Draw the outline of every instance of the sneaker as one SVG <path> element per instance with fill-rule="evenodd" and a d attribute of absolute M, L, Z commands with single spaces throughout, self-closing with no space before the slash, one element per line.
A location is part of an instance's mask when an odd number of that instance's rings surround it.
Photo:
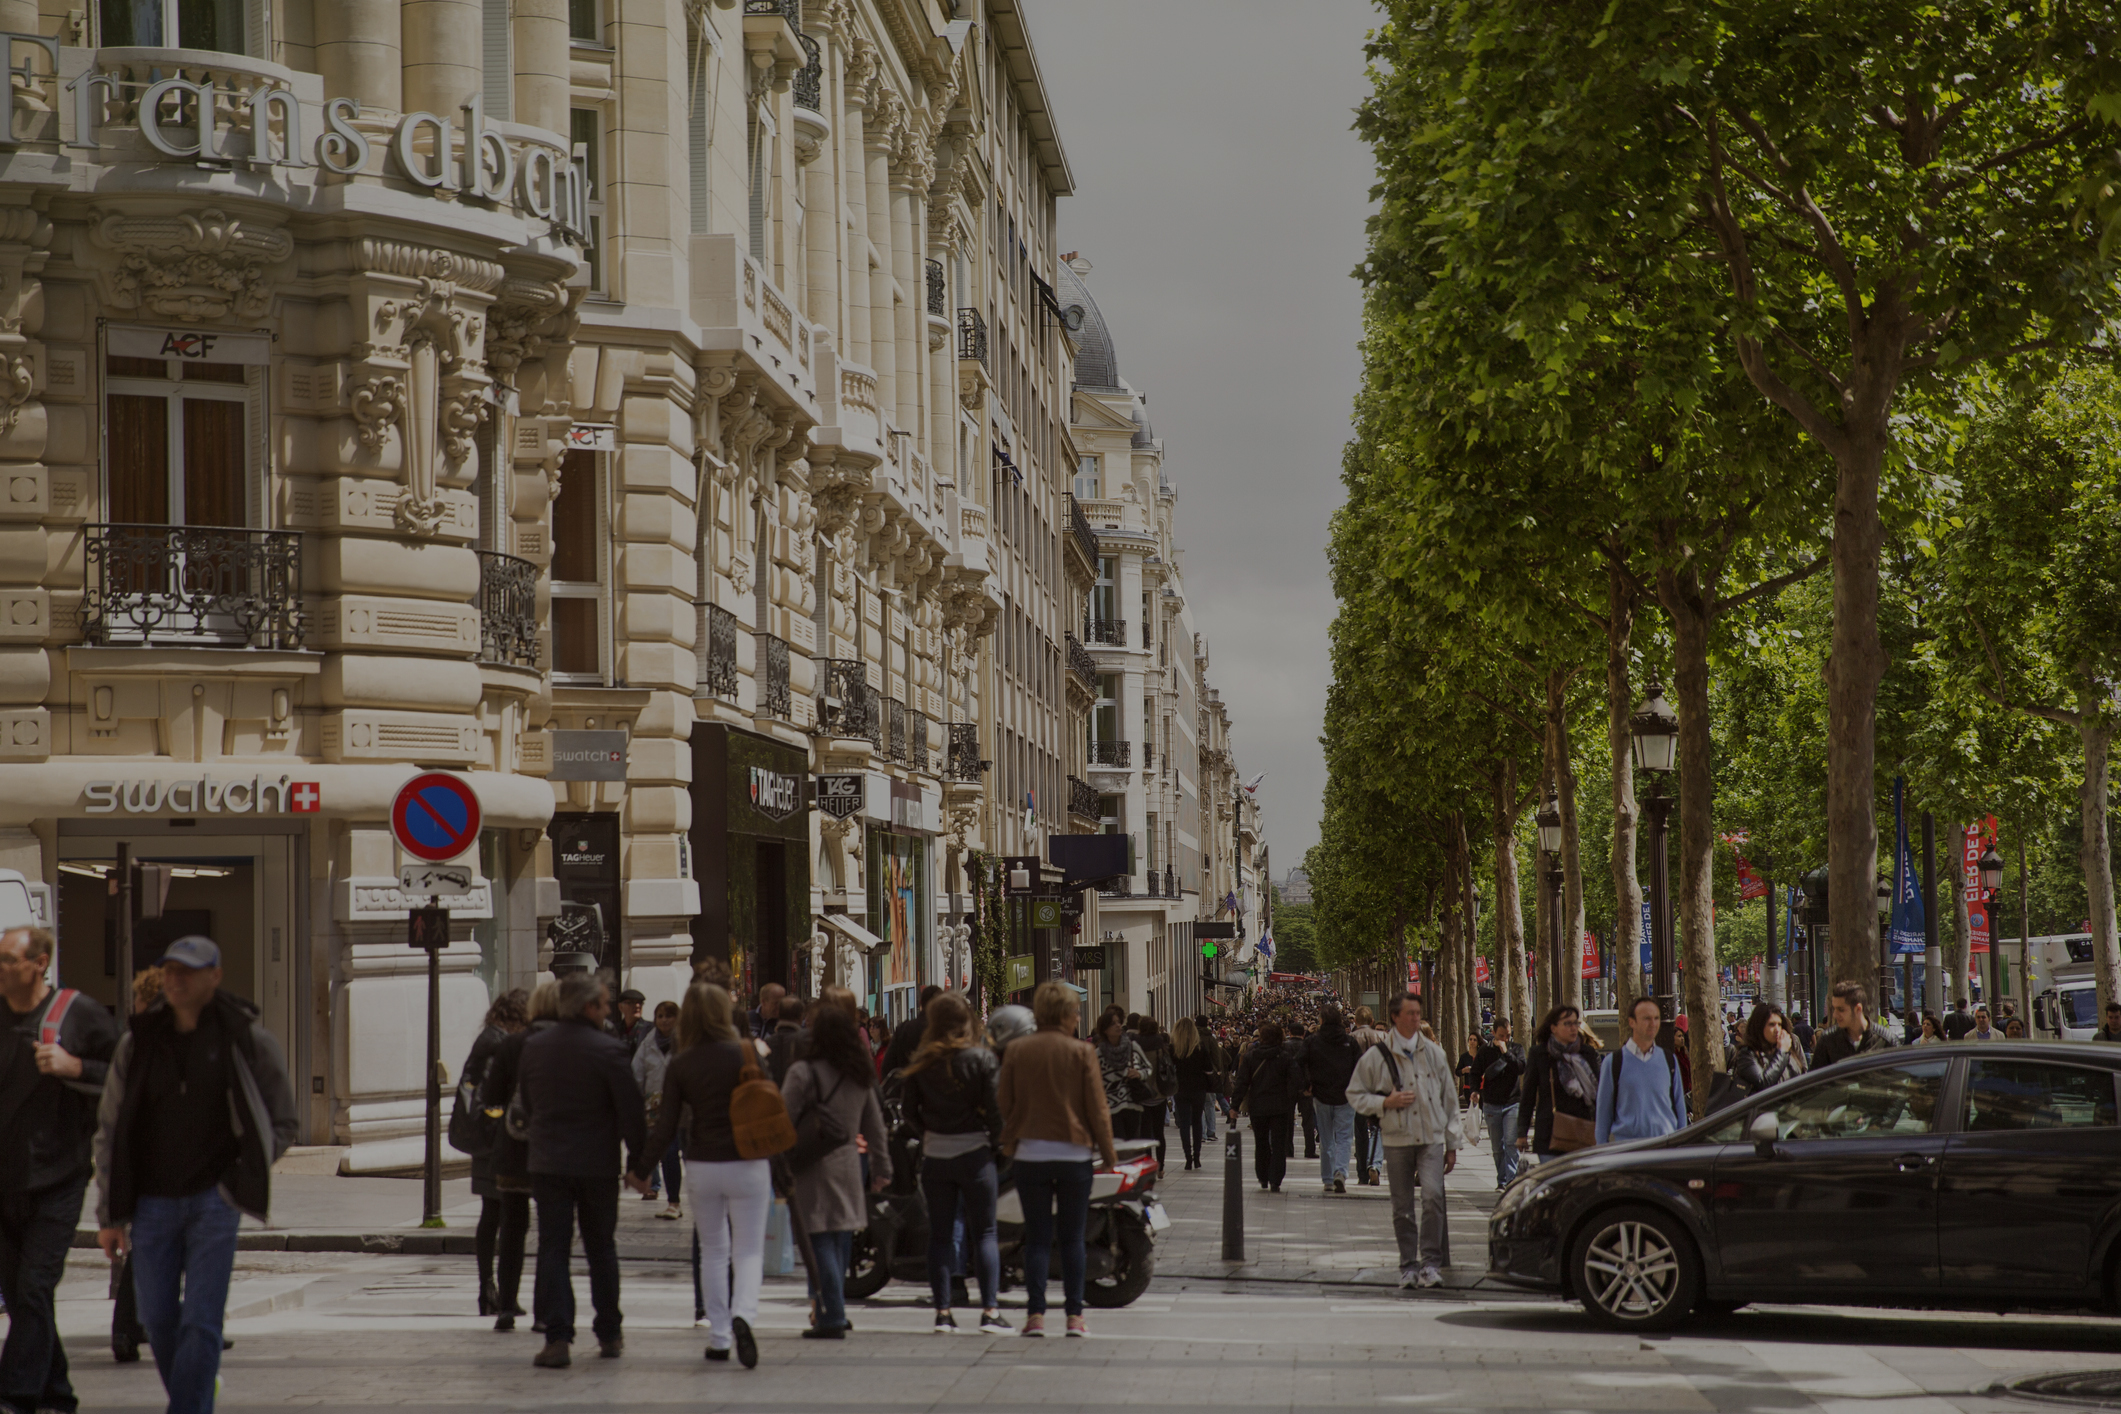
<path fill-rule="evenodd" d="M 732 1320 L 737 1359 L 747 1369 L 755 1368 L 758 1362 L 758 1351 L 755 1339 L 747 1321 L 739 1316 Z"/>
<path fill-rule="evenodd" d="M 570 1348 L 569 1343 L 564 1341 L 549 1341 L 534 1358 L 533 1365 L 540 1368 L 565 1368 L 571 1365 Z"/>
<path fill-rule="evenodd" d="M 1344 1195 L 1347 1191 L 1344 1177 L 1337 1175 L 1332 1184 L 1332 1192 L 1339 1195 Z"/>
<path fill-rule="evenodd" d="M 718 1348 L 710 1346 L 705 1349 L 704 1358 L 711 1362 L 727 1362 L 731 1357 L 731 1350 L 727 1347 Z"/>
<path fill-rule="evenodd" d="M 1026 1338 L 1042 1338 L 1044 1331 L 1044 1317 L 1042 1313 L 1033 1313 L 1026 1316 L 1020 1335 Z"/>
<path fill-rule="evenodd" d="M 945 1310 L 938 1310 L 935 1314 L 933 1332 L 937 1334 L 953 1334 L 958 1332 L 958 1328 L 955 1322 L 952 1312 Z"/>
<path fill-rule="evenodd" d="M 801 1333 L 802 1338 L 830 1340 L 845 1340 L 847 1327 L 828 1327 L 808 1326 Z"/>
<path fill-rule="evenodd" d="M 599 1345 L 599 1358 L 612 1359 L 620 1358 L 624 1350 L 623 1337 L 616 1337 L 609 1340 L 600 1340 Z"/>
<path fill-rule="evenodd" d="M 1065 1335 L 1069 1338 L 1085 1338 L 1089 1335 L 1085 1318 L 1080 1315 L 1067 1316 Z"/>
<path fill-rule="evenodd" d="M 1399 1274 L 1398 1287 L 1402 1290 L 1409 1289 L 1415 1286 L 1417 1278 L 1417 1273 L 1414 1269 L 1402 1268 Z"/>
<path fill-rule="evenodd" d="M 672 1202 L 655 1216 L 661 1220 L 676 1221 L 682 1216 L 681 1209 L 678 1204 Z"/>
<path fill-rule="evenodd" d="M 1014 1330 L 998 1311 L 983 1313 L 979 1326 L 980 1332 L 990 1334 L 1009 1334 Z"/>
<path fill-rule="evenodd" d="M 1423 1266 L 1417 1274 L 1416 1285 L 1424 1289 L 1431 1288 L 1441 1285 L 1443 1280 L 1442 1275 L 1438 1268 L 1432 1264 Z"/>

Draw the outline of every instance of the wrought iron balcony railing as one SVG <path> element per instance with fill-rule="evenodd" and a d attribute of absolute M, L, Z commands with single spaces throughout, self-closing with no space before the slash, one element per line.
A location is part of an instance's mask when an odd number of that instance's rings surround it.
<path fill-rule="evenodd" d="M 793 708 L 789 667 L 789 645 L 785 640 L 770 634 L 756 634 L 755 638 L 758 650 L 756 669 L 758 692 L 757 716 L 787 721 L 793 718 Z"/>
<path fill-rule="evenodd" d="M 825 696 L 820 711 L 820 723 L 828 735 L 845 739 L 866 738 L 874 745 L 882 746 L 878 729 L 880 714 L 876 697 L 868 685 L 863 664 L 857 660 L 820 659 Z"/>
<path fill-rule="evenodd" d="M 698 669 L 697 682 L 713 696 L 734 703 L 740 690 L 737 651 L 738 619 L 729 611 L 711 603 L 701 606 L 696 652 Z"/>
<path fill-rule="evenodd" d="M 1069 802 L 1071 814 L 1093 822 L 1100 819 L 1099 798 L 1098 792 L 1086 782 L 1070 774 L 1067 778 L 1069 793 Z"/>
<path fill-rule="evenodd" d="M 102 524 L 85 526 L 86 581 L 81 613 L 85 640 L 104 645 L 194 644 L 286 650 L 302 648 L 306 623 L 301 601 L 301 534 L 297 532 L 133 524 Z"/>
<path fill-rule="evenodd" d="M 792 26 L 799 27 L 801 20 L 801 9 L 800 0 L 745 0 L 743 13 L 747 16 L 781 16 Z"/>
<path fill-rule="evenodd" d="M 947 293 L 944 266 L 940 261 L 931 259 L 926 262 L 926 287 L 927 311 L 930 315 L 941 317 L 947 313 Z"/>
<path fill-rule="evenodd" d="M 1113 646 L 1126 646 L 1126 621 L 1122 619 L 1104 619 L 1092 617 L 1086 620 L 1086 640 L 1093 644 Z"/>
<path fill-rule="evenodd" d="M 981 758 L 977 724 L 970 722 L 949 723 L 948 732 L 949 739 L 945 769 L 946 778 L 952 781 L 978 783 L 983 777 L 985 764 Z"/>
<path fill-rule="evenodd" d="M 976 308 L 961 308 L 957 311 L 958 353 L 959 360 L 975 360 L 985 364 L 988 357 L 988 340 L 986 322 Z"/>
<path fill-rule="evenodd" d="M 814 112 L 822 112 L 822 64 L 821 49 L 817 41 L 808 35 L 799 33 L 798 40 L 806 56 L 807 63 L 793 75 L 791 86 L 792 100 L 795 107 Z"/>
<path fill-rule="evenodd" d="M 1119 876 L 1100 885 L 1098 891 L 1102 897 L 1132 898 L 1132 880 L 1130 876 Z"/>
<path fill-rule="evenodd" d="M 1125 769 L 1131 766 L 1131 742 L 1124 740 L 1092 740 L 1089 745 L 1089 760 L 1094 765 Z"/>
<path fill-rule="evenodd" d="M 904 703 L 897 699 L 886 699 L 886 748 L 889 759 L 902 764 L 908 763 L 910 757 L 907 713 Z"/>
<path fill-rule="evenodd" d="M 929 720 L 922 712 L 909 710 L 907 714 L 908 742 L 906 762 L 913 770 L 924 773 L 929 770 L 928 734 Z"/>
<path fill-rule="evenodd" d="M 1072 633 L 1064 636 L 1068 668 L 1088 691 L 1095 692 L 1098 673 L 1096 660 Z"/>
<path fill-rule="evenodd" d="M 1099 563 L 1101 552 L 1100 540 L 1076 498 L 1071 494 L 1067 496 L 1070 530 L 1077 544 L 1087 556 L 1091 566 L 1095 567 Z"/>
<path fill-rule="evenodd" d="M 479 562 L 480 661 L 533 668 L 538 665 L 536 587 L 539 570 L 534 563 L 505 553 L 477 550 Z"/>

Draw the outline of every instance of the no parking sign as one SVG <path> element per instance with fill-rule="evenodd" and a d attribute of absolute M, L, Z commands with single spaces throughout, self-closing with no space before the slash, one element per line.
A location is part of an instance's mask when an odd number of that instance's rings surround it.
<path fill-rule="evenodd" d="M 418 860 L 433 863 L 455 858 L 475 846 L 482 823 L 481 808 L 472 787 L 453 775 L 431 771 L 412 778 L 397 794 L 391 812 L 392 831 L 399 846 Z"/>

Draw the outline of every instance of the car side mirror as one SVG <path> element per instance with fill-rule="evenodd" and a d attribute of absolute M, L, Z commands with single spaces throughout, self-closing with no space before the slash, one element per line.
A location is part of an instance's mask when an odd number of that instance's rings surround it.
<path fill-rule="evenodd" d="M 1774 1147 L 1779 1137 L 1779 1118 L 1773 1111 L 1757 1114 L 1750 1123 L 1748 1133 L 1759 1157 L 1765 1159 L 1774 1157 Z"/>

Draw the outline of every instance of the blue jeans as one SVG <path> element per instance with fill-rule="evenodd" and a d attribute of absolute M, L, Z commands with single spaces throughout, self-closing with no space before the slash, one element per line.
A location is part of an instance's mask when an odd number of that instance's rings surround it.
<path fill-rule="evenodd" d="M 186 1197 L 140 1196 L 131 1224 L 132 1261 L 139 1318 L 146 1331 L 168 1398 L 168 1414 L 211 1414 L 222 1350 L 222 1327 L 241 1217 L 214 1185 Z"/>
<path fill-rule="evenodd" d="M 1517 1174 L 1519 1163 L 1519 1156 L 1515 1145 L 1518 1104 L 1497 1105 L 1481 1104 L 1487 1130 L 1493 1144 L 1498 1187 L 1506 1186 Z"/>
<path fill-rule="evenodd" d="M 670 1205 L 679 1205 L 683 1176 L 681 1143 L 674 1138 L 660 1162 L 661 1189 Z M 651 1183 L 655 1181 L 652 1174 Z"/>
<path fill-rule="evenodd" d="M 1015 1161 L 1013 1168 L 1025 1224 L 1024 1265 L 1028 1314 L 1042 1315 L 1047 1311 L 1046 1291 L 1054 1243 L 1059 1242 L 1064 1290 L 1064 1310 L 1069 1317 L 1082 1315 L 1086 1265 L 1085 1235 L 1093 1169 L 1092 1161 Z M 1056 1232 L 1055 1202 L 1059 1208 Z"/>
<path fill-rule="evenodd" d="M 1336 1178 L 1345 1180 L 1348 1175 L 1349 1153 L 1352 1137 L 1354 1112 L 1349 1104 L 1331 1104 L 1314 1099 L 1313 1104 L 1318 1132 L 1322 1184 L 1330 1187 Z"/>
<path fill-rule="evenodd" d="M 927 1266 L 934 1310 L 949 1310 L 952 1278 L 958 1264 L 958 1219 L 962 1215 L 964 1243 L 976 1262 L 983 1310 L 997 1310 L 999 1287 L 999 1255 L 996 1223 L 997 1181 L 992 1149 L 986 1147 L 951 1158 L 924 1158 L 921 1170 L 921 1183 L 928 1216 Z"/>
<path fill-rule="evenodd" d="M 810 1293 L 817 1306 L 816 1324 L 819 1330 L 843 1329 L 848 1325 L 844 1301 L 844 1283 L 852 1255 L 853 1232 L 849 1230 L 811 1232 L 808 1239 L 817 1265 L 808 1272 Z"/>
<path fill-rule="evenodd" d="M 1358 1114 L 1355 1118 L 1355 1156 L 1357 1168 L 1367 1173 L 1380 1172 L 1383 1167 L 1381 1139 L 1381 1121 L 1376 1118 Z"/>
<path fill-rule="evenodd" d="M 4 1348 L 0 1350 L 0 1407 L 72 1411 L 77 1405 L 55 1319 L 55 1294 L 81 1211 L 86 1178 L 80 1177 L 48 1187 L 0 1197 L 0 1295 L 4 1297 L 10 1323 Z"/>

